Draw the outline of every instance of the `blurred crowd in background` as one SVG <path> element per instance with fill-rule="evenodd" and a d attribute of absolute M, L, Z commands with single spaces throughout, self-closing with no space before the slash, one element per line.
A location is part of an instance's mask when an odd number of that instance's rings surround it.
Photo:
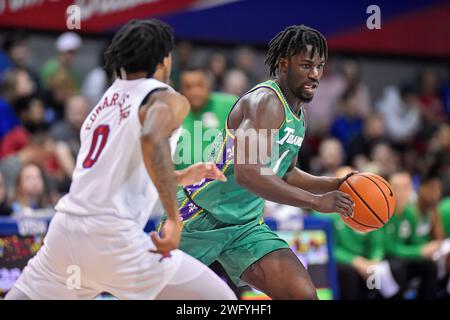
<path fill-rule="evenodd" d="M 307 108 L 307 133 L 300 152 L 298 167 L 315 175 L 340 175 L 352 168 L 357 170 L 374 172 L 386 178 L 394 188 L 398 201 L 395 216 L 384 229 L 367 234 L 358 234 L 344 225 L 340 219 L 331 218 L 335 227 L 335 253 L 339 268 L 340 281 L 364 281 L 364 271 L 372 263 L 388 259 L 395 279 L 404 286 L 413 278 L 420 278 L 416 293 L 420 297 L 434 297 L 439 290 L 439 283 L 448 277 L 450 262 L 439 255 L 444 239 L 450 237 L 450 104 L 448 79 L 441 79 L 434 69 L 425 68 L 408 82 L 395 86 L 387 86 L 379 97 L 372 95 L 370 88 L 362 81 L 360 65 L 351 58 L 341 60 L 338 65 L 332 61 L 327 63 L 316 95 Z M 0 216 L 34 215 L 41 210 L 51 210 L 59 198 L 69 191 L 71 177 L 80 145 L 79 132 L 85 117 L 101 98 L 105 90 L 113 80 L 113 76 L 102 69 L 103 52 L 92 53 L 92 58 L 98 61 L 98 66 L 82 77 L 72 65 L 83 41 L 78 34 L 67 32 L 55 37 L 54 54 L 44 65 L 30 65 L 29 37 L 25 32 L 12 32 L 4 33 L 0 54 Z M 196 55 L 195 45 L 183 40 L 176 45 L 171 84 L 189 99 L 192 109 L 183 126 L 187 130 L 194 130 L 194 121 L 201 121 L 203 128 L 223 128 L 227 114 L 238 97 L 258 83 L 268 79 L 268 72 L 257 60 L 258 49 L 241 47 L 226 55 L 218 48 L 202 63 L 191 64 Z M 283 220 L 300 213 L 311 214 L 295 208 L 268 204 L 265 214 Z M 346 297 L 371 297 L 363 285 L 341 293 Z M 212 139 L 202 141 L 202 150 L 212 143 Z M 402 287 L 389 297 L 406 292 L 407 288 Z M 204 160 L 195 156 L 191 162 Z M 180 169 L 190 163 L 176 165 Z"/>

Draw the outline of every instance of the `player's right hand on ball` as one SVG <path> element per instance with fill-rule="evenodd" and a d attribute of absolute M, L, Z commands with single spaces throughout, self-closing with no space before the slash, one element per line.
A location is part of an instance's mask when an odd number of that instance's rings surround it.
<path fill-rule="evenodd" d="M 351 197 L 347 194 L 343 192 L 336 190 L 320 195 L 318 203 L 316 210 L 323 213 L 338 213 L 345 217 L 353 217 L 354 209 L 354 203 Z"/>
<path fill-rule="evenodd" d="M 157 232 L 151 232 L 150 236 L 157 250 L 152 250 L 151 252 L 163 254 L 168 254 L 169 251 L 177 249 L 179 246 L 181 234 L 181 221 L 177 219 L 176 221 L 172 219 L 167 219 L 165 222 L 161 231 L 161 238 Z"/>

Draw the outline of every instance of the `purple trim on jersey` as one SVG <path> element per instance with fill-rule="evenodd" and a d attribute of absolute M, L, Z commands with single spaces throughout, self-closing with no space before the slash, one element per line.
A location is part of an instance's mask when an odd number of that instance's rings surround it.
<path fill-rule="evenodd" d="M 180 213 L 182 220 L 182 221 L 186 221 L 202 209 L 202 208 L 198 206 L 190 199 L 189 199 L 185 206 L 184 206 L 180 209 Z"/>
<path fill-rule="evenodd" d="M 221 152 L 221 156 L 216 164 L 215 164 L 218 169 L 225 173 L 224 168 L 227 162 L 228 162 L 233 158 L 234 154 L 233 147 L 234 149 L 234 139 L 231 138 L 227 136 L 227 140 L 225 146 Z M 189 196 L 201 188 L 206 184 L 213 180 L 211 179 L 205 179 L 195 184 L 184 187 L 183 189 Z"/>
<path fill-rule="evenodd" d="M 183 188 L 186 195 L 189 199 L 187 203 L 180 209 L 180 213 L 183 221 L 187 220 L 203 208 L 200 207 L 192 201 L 191 196 L 200 189 L 210 182 L 214 179 L 205 179 L 197 183 Z M 221 152 L 221 156 L 215 166 L 225 174 L 225 165 L 233 158 L 234 154 L 233 150 L 235 141 L 227 135 L 226 137 L 227 141 Z"/>

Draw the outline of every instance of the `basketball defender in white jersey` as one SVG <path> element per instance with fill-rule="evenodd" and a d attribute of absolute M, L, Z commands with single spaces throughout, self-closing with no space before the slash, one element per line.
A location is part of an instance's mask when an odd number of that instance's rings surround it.
<path fill-rule="evenodd" d="M 169 26 L 156 20 L 133 20 L 118 31 L 105 54 L 106 65 L 122 76 L 115 81 L 85 120 L 81 130 L 81 146 L 69 193 L 59 201 L 43 245 L 35 257 L 31 259 L 6 299 L 92 299 L 104 291 L 120 299 L 236 299 L 235 295 L 227 285 L 205 265 L 177 249 L 180 238 L 181 224 L 176 197 L 176 184 L 190 184 L 205 178 L 222 179 L 226 178 L 213 165 L 197 164 L 181 172 L 174 172 L 169 145 L 176 143 L 178 129 L 189 109 L 187 100 L 167 85 L 171 68 L 172 32 Z M 142 231 L 157 200 L 161 202 L 169 217 L 161 237 L 154 233 L 150 237 Z"/>

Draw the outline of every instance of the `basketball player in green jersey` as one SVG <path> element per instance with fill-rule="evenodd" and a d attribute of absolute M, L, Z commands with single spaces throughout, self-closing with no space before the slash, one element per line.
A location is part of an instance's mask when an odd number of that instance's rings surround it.
<path fill-rule="evenodd" d="M 215 140 L 220 142 L 213 155 L 217 166 L 228 177 L 226 182 L 205 179 L 197 184 L 185 187 L 178 194 L 181 218 L 183 225 L 180 249 L 209 265 L 215 261 L 219 261 L 233 281 L 237 284 L 242 281 L 265 293 L 273 299 L 317 299 L 316 290 L 305 268 L 286 243 L 265 224 L 262 217 L 264 205 L 264 199 L 283 204 L 311 209 L 324 213 L 339 213 L 348 218 L 353 215 L 353 203 L 349 195 L 336 190 L 346 178 L 316 177 L 296 168 L 297 155 L 305 134 L 305 113 L 303 104 L 312 100 L 322 74 L 327 57 L 326 40 L 318 31 L 304 26 L 290 26 L 278 34 L 269 44 L 269 51 L 266 62 L 276 79 L 259 84 L 239 99 L 230 112 L 223 135 Z M 271 146 L 268 153 L 265 147 L 254 146 Z M 165 222 L 164 216 L 161 225 Z"/>

